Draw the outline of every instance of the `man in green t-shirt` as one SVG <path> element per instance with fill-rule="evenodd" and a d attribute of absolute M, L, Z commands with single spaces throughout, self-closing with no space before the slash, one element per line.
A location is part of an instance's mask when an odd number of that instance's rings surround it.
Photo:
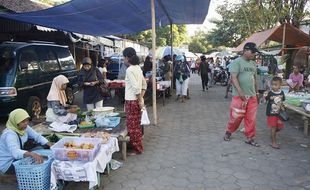
<path fill-rule="evenodd" d="M 232 133 L 236 131 L 239 127 L 244 118 L 245 130 L 244 134 L 247 138 L 246 143 L 255 146 L 259 146 L 254 140 L 255 135 L 256 131 L 256 116 L 258 104 L 258 92 L 256 80 L 257 70 L 256 64 L 254 60 L 255 56 L 258 51 L 255 43 L 249 42 L 244 45 L 243 53 L 242 56 L 236 59 L 232 64 L 230 68 L 231 76 L 231 81 L 233 85 L 232 100 L 230 107 L 230 118 L 227 125 L 226 132 L 224 138 L 225 141 L 229 141 Z"/>

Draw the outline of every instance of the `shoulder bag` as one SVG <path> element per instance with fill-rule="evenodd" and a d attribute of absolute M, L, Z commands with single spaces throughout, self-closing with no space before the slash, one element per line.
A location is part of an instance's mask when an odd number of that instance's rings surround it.
<path fill-rule="evenodd" d="M 101 83 L 98 79 L 97 73 L 98 75 L 97 69 L 96 71 L 96 80 L 98 80 L 99 82 L 96 86 L 95 85 L 96 89 L 103 98 L 107 97 L 111 97 L 110 90 L 109 90 L 107 85 L 104 81 L 102 82 Z"/>

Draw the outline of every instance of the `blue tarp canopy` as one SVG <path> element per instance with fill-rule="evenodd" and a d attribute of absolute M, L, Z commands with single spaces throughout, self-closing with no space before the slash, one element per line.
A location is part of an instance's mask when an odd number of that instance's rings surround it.
<path fill-rule="evenodd" d="M 39 11 L 23 13 L 10 14 L 4 13 L 0 13 L 0 17 L 11 19 L 24 22 L 48 27 L 71 32 L 100 36 L 115 34 L 126 34 L 133 33 L 149 29 L 151 28 L 151 0 L 74 0 L 52 8 Z M 202 24 L 208 12 L 210 0 L 155 0 L 155 6 L 156 22 L 157 26 L 163 26 L 171 23 L 176 24 Z"/>

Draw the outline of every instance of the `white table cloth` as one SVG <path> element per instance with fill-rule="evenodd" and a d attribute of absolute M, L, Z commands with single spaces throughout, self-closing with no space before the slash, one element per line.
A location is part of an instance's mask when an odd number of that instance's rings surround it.
<path fill-rule="evenodd" d="M 98 185 L 97 172 L 103 173 L 105 169 L 107 164 L 111 161 L 112 155 L 115 152 L 119 151 L 118 141 L 116 137 L 111 137 L 107 144 L 102 144 L 98 153 L 94 160 L 90 162 L 72 161 L 64 161 L 54 160 L 51 167 L 51 190 L 57 190 L 57 180 L 73 181 L 77 182 L 84 181 L 89 181 L 89 189 L 93 188 L 94 186 Z"/>

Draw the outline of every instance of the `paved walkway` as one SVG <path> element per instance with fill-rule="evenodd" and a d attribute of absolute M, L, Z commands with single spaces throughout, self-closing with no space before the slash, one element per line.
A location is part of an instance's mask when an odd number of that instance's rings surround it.
<path fill-rule="evenodd" d="M 173 99 L 163 107 L 159 107 L 159 126 L 146 129 L 144 141 L 145 153 L 139 156 L 130 157 L 123 168 L 112 172 L 109 177 L 104 178 L 105 189 L 112 190 L 154 190 L 180 190 L 185 189 L 192 190 L 243 189 L 247 190 L 252 189 L 270 190 L 275 189 L 283 190 L 288 189 L 310 189 L 310 150 L 299 145 L 301 144 L 310 144 L 309 138 L 303 138 L 303 133 L 288 125 L 280 134 L 281 150 L 275 150 L 270 147 L 269 132 L 265 125 L 264 105 L 261 106 L 258 115 L 257 142 L 263 146 L 259 148 L 252 147 L 244 143 L 245 138 L 241 132 L 234 134 L 231 142 L 224 142 L 222 138 L 228 116 L 229 100 L 223 99 L 225 89 L 219 86 L 212 88 L 207 92 L 202 92 L 199 79 L 196 74 L 192 79 L 190 84 L 191 100 L 185 103 L 176 103 Z"/>
<path fill-rule="evenodd" d="M 299 145 L 301 144 L 310 146 L 310 138 L 303 138 L 302 130 L 297 130 L 295 126 L 302 126 L 298 118 L 292 118 L 291 122 L 280 134 L 281 150 L 275 150 L 270 147 L 269 131 L 265 125 L 264 105 L 261 105 L 258 115 L 257 142 L 263 146 L 259 148 L 252 147 L 244 143 L 245 138 L 241 132 L 234 133 L 232 141 L 226 143 L 222 140 L 228 115 L 229 100 L 223 99 L 225 89 L 219 86 L 213 87 L 207 92 L 201 92 L 200 79 L 196 75 L 192 77 L 190 85 L 191 99 L 185 103 L 176 103 L 172 97 L 163 108 L 159 101 L 159 123 L 158 127 L 150 127 L 145 129 L 144 143 L 145 151 L 142 155 L 129 157 L 124 166 L 116 171 L 112 171 L 110 175 L 103 177 L 104 190 L 180 190 L 184 189 L 191 190 L 208 190 L 227 189 L 231 190 L 238 189 L 250 190 L 254 189 L 269 190 L 277 189 L 286 190 L 310 189 L 310 150 Z M 72 184 L 70 189 L 87 189 L 87 184 Z"/>

